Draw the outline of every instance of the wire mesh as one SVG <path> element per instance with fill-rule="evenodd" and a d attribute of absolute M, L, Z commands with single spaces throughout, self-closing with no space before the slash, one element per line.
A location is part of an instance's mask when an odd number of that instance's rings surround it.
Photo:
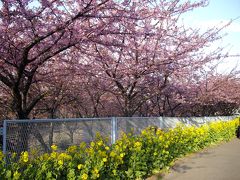
<path fill-rule="evenodd" d="M 59 150 L 64 150 L 68 147 L 72 145 L 78 145 L 82 142 L 88 143 L 94 140 L 97 133 L 104 137 L 109 139 L 110 144 L 111 128 L 111 118 L 106 118 L 104 119 L 87 119 L 65 120 L 37 120 L 15 121 L 7 121 L 6 138 L 6 152 L 16 152 L 29 151 L 35 149 L 41 153 L 50 152 L 51 148 L 53 144 L 57 145 Z"/>
<path fill-rule="evenodd" d="M 3 147 L 3 121 L 0 121 L 0 149 L 4 148 Z"/>
<path fill-rule="evenodd" d="M 121 132 L 128 133 L 132 132 L 130 133 L 138 134 L 144 129 L 150 126 L 154 126 L 162 128 L 161 125 L 162 118 L 160 117 L 118 117 L 117 120 L 117 137 L 118 139 L 121 135 Z"/>
<path fill-rule="evenodd" d="M 107 138 L 109 144 L 114 143 L 116 139 L 121 136 L 121 132 L 139 134 L 144 129 L 150 126 L 154 126 L 163 129 L 175 127 L 178 123 L 183 123 L 189 125 L 194 125 L 198 126 L 205 123 L 220 120 L 226 121 L 234 118 L 234 116 L 220 116 L 216 117 L 189 117 L 185 118 L 173 117 L 123 117 L 101 118 L 58 119 L 56 120 L 52 119 L 26 120 L 5 120 L 3 130 L 2 142 L 3 151 L 6 155 L 12 152 L 18 152 L 36 150 L 40 153 L 51 152 L 51 145 L 54 144 L 58 146 L 59 151 L 62 151 L 72 145 L 78 145 L 82 142 L 89 143 L 95 139 L 97 133 L 99 133 L 102 137 Z"/>

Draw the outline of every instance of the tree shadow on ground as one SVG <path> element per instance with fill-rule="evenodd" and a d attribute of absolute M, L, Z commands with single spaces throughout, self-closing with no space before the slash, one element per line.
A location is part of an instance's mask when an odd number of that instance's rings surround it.
<path fill-rule="evenodd" d="M 170 169 L 168 172 L 164 172 L 157 174 L 156 174 L 146 180 L 160 180 L 164 179 L 164 176 L 169 173 L 172 172 L 180 173 L 182 174 L 186 173 L 190 170 L 194 168 L 195 169 L 206 168 L 203 166 L 194 166 L 195 162 L 191 161 L 193 160 L 201 158 L 207 156 L 217 156 L 212 154 L 215 154 L 210 150 L 203 150 L 203 151 L 195 153 L 188 155 L 176 160 L 174 164 Z"/>
<path fill-rule="evenodd" d="M 203 157 L 207 157 L 205 156 L 209 157 L 213 157 L 217 156 L 212 153 L 214 152 L 201 152 L 203 153 L 199 153 L 190 159 L 198 159 Z"/>
<path fill-rule="evenodd" d="M 191 160 L 193 160 L 205 157 L 206 156 L 213 156 L 213 152 L 208 150 L 206 150 L 201 152 L 200 152 L 183 157 L 183 159 L 176 160 L 176 161 L 172 167 L 169 169 L 172 171 L 174 171 L 178 173 L 185 173 L 189 170 L 195 168 L 204 168 L 204 166 L 191 166 L 191 164 L 195 164 L 196 163 Z"/>
<path fill-rule="evenodd" d="M 171 171 L 175 171 L 179 173 L 185 173 L 189 170 L 193 168 L 192 167 L 187 165 L 175 164 L 171 169 Z"/>

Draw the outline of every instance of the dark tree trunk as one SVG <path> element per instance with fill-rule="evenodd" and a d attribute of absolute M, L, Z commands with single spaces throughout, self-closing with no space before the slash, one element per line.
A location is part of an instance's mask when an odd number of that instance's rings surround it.
<path fill-rule="evenodd" d="M 17 141 L 16 146 L 17 146 L 16 150 L 18 154 L 19 154 L 24 151 L 28 151 L 29 149 L 28 150 L 29 142 L 28 144 L 29 138 L 29 131 L 30 133 L 29 123 L 23 122 L 25 123 L 19 123 L 18 126 L 19 126 L 18 135 L 16 141 Z M 25 116 L 20 116 L 22 117 L 19 117 L 20 120 L 20 118 L 22 119 L 29 119 Z"/>

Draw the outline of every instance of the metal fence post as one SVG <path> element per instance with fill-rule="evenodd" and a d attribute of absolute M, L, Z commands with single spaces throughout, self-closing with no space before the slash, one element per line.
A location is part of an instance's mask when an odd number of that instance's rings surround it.
<path fill-rule="evenodd" d="M 186 117 L 186 122 L 187 126 L 190 126 L 191 125 L 191 121 L 189 117 L 187 119 Z"/>
<path fill-rule="evenodd" d="M 114 144 L 116 140 L 117 136 L 117 118 L 116 117 L 112 117 L 111 120 L 111 144 Z"/>
<path fill-rule="evenodd" d="M 164 128 L 163 116 L 160 116 L 159 119 L 159 128 L 162 129 Z"/>
<path fill-rule="evenodd" d="M 6 143 L 7 137 L 6 138 L 7 135 L 7 122 L 8 121 L 4 120 L 3 127 L 3 153 L 6 154 L 6 153 L 7 141 Z"/>

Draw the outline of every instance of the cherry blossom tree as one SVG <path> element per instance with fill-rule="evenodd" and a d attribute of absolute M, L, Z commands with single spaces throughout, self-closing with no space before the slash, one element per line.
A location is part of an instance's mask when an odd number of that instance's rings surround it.
<path fill-rule="evenodd" d="M 227 75 L 216 74 L 212 75 L 210 74 L 200 83 L 198 88 L 198 92 L 195 103 L 194 108 L 198 113 L 198 115 L 206 116 L 217 115 L 230 115 L 234 113 L 239 107 L 240 100 L 239 98 L 239 94 L 238 90 L 240 85 L 239 77 L 238 79 L 236 75 L 231 73 Z"/>
<path fill-rule="evenodd" d="M 223 28 L 211 28 L 204 32 L 199 29 L 187 28 L 181 22 L 181 15 L 188 11 L 207 5 L 207 0 L 193 2 L 189 1 L 183 2 L 176 0 L 169 1 L 163 0 L 122 0 L 118 1 L 110 0 L 99 1 L 95 0 L 65 0 L 61 1 L 51 0 L 0 0 L 0 7 L 0 87 L 2 91 L 0 102 L 8 108 L 10 116 L 15 112 L 17 119 L 27 119 L 34 116 L 43 117 L 86 117 L 116 115 L 120 116 L 147 115 L 177 115 L 176 110 L 192 98 L 186 94 L 194 94 L 195 88 L 200 86 L 194 80 L 199 70 L 213 61 L 228 56 L 221 54 L 222 48 L 206 51 L 211 44 L 222 37 L 220 32 Z"/>
<path fill-rule="evenodd" d="M 143 115 L 141 113 L 143 106 L 147 107 L 149 103 L 159 108 L 158 115 L 162 115 L 166 113 L 166 106 L 171 109 L 171 115 L 174 115 L 173 110 L 179 106 L 178 104 L 171 106 L 169 98 L 178 96 L 179 92 L 172 93 L 178 91 L 179 83 L 186 81 L 188 75 L 197 71 L 213 61 L 222 57 L 226 57 L 226 54 L 221 54 L 222 48 L 218 48 L 212 51 L 206 52 L 206 48 L 213 42 L 218 40 L 222 36 L 218 32 L 223 28 L 212 28 L 201 34 L 198 29 L 185 28 L 184 25 L 178 23 L 178 19 L 183 12 L 192 8 L 197 5 L 185 4 L 180 6 L 170 3 L 164 6 L 170 6 L 176 10 L 172 11 L 165 11 L 159 7 L 158 12 L 159 20 L 149 21 L 149 19 L 142 21 L 141 26 L 132 27 L 132 24 L 121 25 L 117 28 L 124 28 L 126 33 L 118 37 L 118 41 L 122 42 L 122 46 L 106 48 L 99 44 L 92 45 L 88 52 L 89 64 L 90 68 L 88 73 L 102 79 L 102 83 L 108 84 L 108 91 L 113 95 L 121 110 L 121 116 Z M 141 29 L 137 36 L 127 32 L 130 29 L 136 31 Z"/>
<path fill-rule="evenodd" d="M 14 0 L 8 1 L 2 0 L 0 6 L 0 30 L 1 34 L 0 43 L 1 44 L 0 51 L 1 56 L 0 63 L 0 81 L 11 91 L 12 95 L 13 108 L 16 113 L 18 119 L 26 119 L 33 108 L 44 96 L 44 94 L 37 94 L 33 97 L 29 98 L 28 94 L 31 93 L 31 86 L 37 81 L 36 74 L 41 73 L 39 67 L 46 65 L 50 62 L 56 61 L 66 54 L 70 48 L 76 47 L 79 52 L 84 52 L 91 42 L 106 44 L 110 44 L 113 42 L 103 42 L 100 37 L 115 33 L 122 33 L 113 29 L 114 22 L 121 22 L 122 19 L 130 19 L 135 18 L 134 15 L 130 16 L 129 10 L 130 1 L 117 2 L 109 0 L 99 1 L 95 0 L 83 1 L 78 1 L 68 0 L 64 1 L 46 0 Z"/>

